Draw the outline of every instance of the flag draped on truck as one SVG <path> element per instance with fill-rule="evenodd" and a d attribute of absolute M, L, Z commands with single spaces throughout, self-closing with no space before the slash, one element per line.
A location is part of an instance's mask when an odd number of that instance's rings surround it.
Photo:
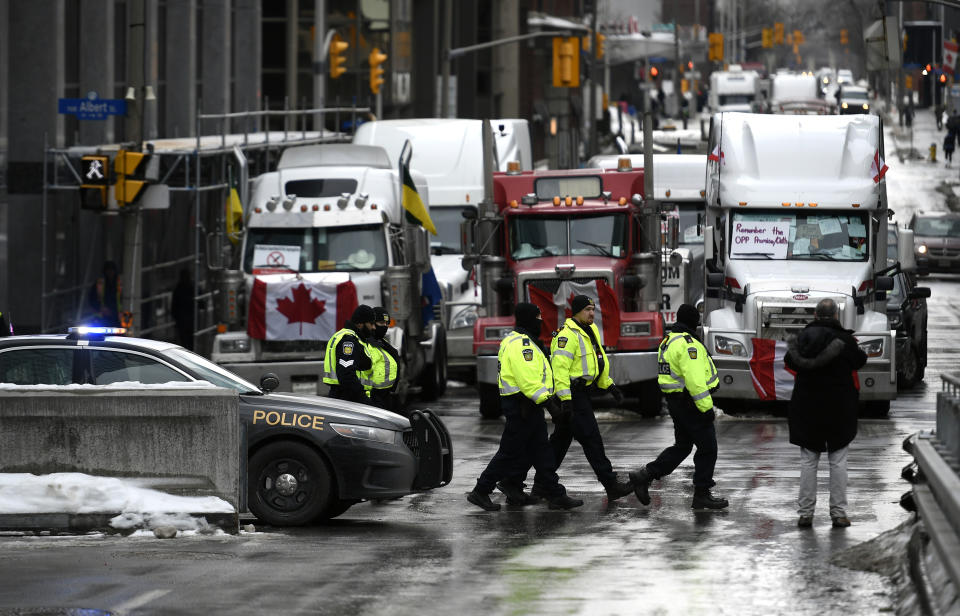
<path fill-rule="evenodd" d="M 787 349 L 787 342 L 761 338 L 752 338 L 753 355 L 749 362 L 750 370 L 754 388 L 760 400 L 790 400 L 795 380 L 795 374 L 785 366 L 784 359 Z"/>
<path fill-rule="evenodd" d="M 543 321 L 550 329 L 559 330 L 567 318 L 571 317 L 570 302 L 577 295 L 585 295 L 593 299 L 596 306 L 594 323 L 596 324 L 601 336 L 601 343 L 607 346 L 615 346 L 619 340 L 620 330 L 620 310 L 616 295 L 605 280 L 594 280 L 586 283 L 578 283 L 570 281 L 563 281 L 556 292 L 552 294 L 531 284 L 529 287 L 530 301 L 540 308 Z"/>
<path fill-rule="evenodd" d="M 328 340 L 350 317 L 358 304 L 356 289 L 353 282 L 333 282 L 292 279 L 267 281 L 258 277 L 254 283 L 250 301 L 248 325 L 248 335 L 253 339 L 286 341 L 295 340 Z"/>

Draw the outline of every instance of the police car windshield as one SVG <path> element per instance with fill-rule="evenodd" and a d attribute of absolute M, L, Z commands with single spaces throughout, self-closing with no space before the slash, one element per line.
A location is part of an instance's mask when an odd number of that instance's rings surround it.
<path fill-rule="evenodd" d="M 172 348 L 163 353 L 183 366 L 197 379 L 207 381 L 217 386 L 235 390 L 245 394 L 261 394 L 259 388 L 204 358 L 190 351 L 180 348 Z"/>
<path fill-rule="evenodd" d="M 748 212 L 736 211 L 732 217 L 729 255 L 733 259 L 814 260 L 845 261 L 865 261 L 868 255 L 867 214 L 849 214 L 831 211 L 781 213 L 774 210 Z"/>
<path fill-rule="evenodd" d="M 379 225 L 360 225 L 353 226 L 318 228 L 249 228 L 244 251 L 244 271 L 255 274 L 283 273 L 295 270 L 302 273 L 324 271 L 364 271 L 384 269 L 387 265 L 387 249 L 383 228 Z"/>
<path fill-rule="evenodd" d="M 542 257 L 561 256 L 602 256 L 610 258 L 622 258 L 626 256 L 627 248 L 627 218 L 625 214 L 568 217 L 564 216 L 513 216 L 510 225 L 510 245 L 512 259 L 519 260 Z"/>

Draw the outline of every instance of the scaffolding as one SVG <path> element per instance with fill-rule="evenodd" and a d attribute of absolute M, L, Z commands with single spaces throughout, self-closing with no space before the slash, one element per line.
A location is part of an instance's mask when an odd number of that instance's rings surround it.
<path fill-rule="evenodd" d="M 198 352 L 206 352 L 218 325 L 217 273 L 239 260 L 239 250 L 228 243 L 225 208 L 231 187 L 237 188 L 247 220 L 249 179 L 274 169 L 283 149 L 297 145 L 349 142 L 351 133 L 323 129 L 325 119 L 334 118 L 336 127 L 356 127 L 358 120 L 370 118 L 369 107 L 333 107 L 329 108 L 268 110 L 219 114 L 197 114 L 195 138 L 148 140 L 142 149 L 159 160 L 159 184 L 169 187 L 169 207 L 152 211 L 139 205 L 122 209 L 87 210 L 80 207 L 81 157 L 88 155 L 114 155 L 121 149 L 134 149 L 135 143 L 55 148 L 45 145 L 43 166 L 40 333 L 58 333 L 91 317 L 88 296 L 98 281 L 94 269 L 97 257 L 105 261 L 128 241 L 130 217 L 135 217 L 137 233 L 147 225 L 137 249 L 134 290 L 123 296 L 123 306 L 130 306 L 134 324 L 131 335 L 186 343 Z M 193 291 L 191 333 L 178 336 L 173 307 L 173 289 L 181 269 L 192 270 Z M 284 130 L 269 130 L 272 120 L 279 120 Z M 202 133 L 212 123 L 218 132 L 208 135 Z M 321 128 L 307 131 L 308 123 Z"/>

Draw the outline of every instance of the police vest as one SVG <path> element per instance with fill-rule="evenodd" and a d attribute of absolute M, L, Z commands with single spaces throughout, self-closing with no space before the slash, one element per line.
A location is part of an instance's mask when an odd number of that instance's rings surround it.
<path fill-rule="evenodd" d="M 555 378 L 557 396 L 562 400 L 571 400 L 571 381 L 581 379 L 586 386 L 595 383 L 601 389 L 607 389 L 614 383 L 609 375 L 609 361 L 603 348 L 599 346 L 599 351 L 603 360 L 603 368 L 598 375 L 598 359 L 596 350 L 588 333 L 573 318 L 568 318 L 563 327 L 551 340 L 551 362 Z M 595 324 L 589 325 L 596 339 L 600 341 L 599 330 Z"/>
<path fill-rule="evenodd" d="M 687 333 L 672 331 L 661 342 L 658 354 L 658 384 L 664 394 L 682 393 L 685 389 L 690 395 L 700 412 L 706 412 L 713 408 L 713 404 L 710 390 L 719 385 L 719 377 L 712 360 L 705 348 L 694 336 Z"/>
<path fill-rule="evenodd" d="M 498 378 L 500 396 L 508 396 L 520 393 L 537 404 L 542 403 L 553 394 L 554 389 L 553 372 L 547 359 L 531 338 L 526 335 L 512 330 L 501 342 L 498 353 L 498 363 L 499 371 Z"/>
<path fill-rule="evenodd" d="M 336 373 L 336 349 L 343 337 L 347 335 L 351 335 L 359 339 L 354 331 L 348 328 L 344 328 L 336 332 L 330 339 L 327 344 L 325 352 L 323 368 L 323 382 L 329 385 L 339 385 L 339 381 Z M 344 350 L 345 355 L 353 355 L 365 352 L 365 345 L 361 342 L 358 344 L 352 343 L 348 351 L 346 344 Z"/>
<path fill-rule="evenodd" d="M 367 353 L 370 357 L 372 365 L 370 370 L 364 371 L 359 374 L 360 382 L 368 393 L 372 389 L 391 389 L 398 378 L 398 364 L 389 352 L 373 344 L 364 343 Z"/>

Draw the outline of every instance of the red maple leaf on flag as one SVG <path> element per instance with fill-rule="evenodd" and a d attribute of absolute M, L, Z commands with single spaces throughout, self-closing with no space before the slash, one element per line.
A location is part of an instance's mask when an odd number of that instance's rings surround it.
<path fill-rule="evenodd" d="M 572 311 L 570 307 L 576 295 L 572 291 L 567 299 L 567 304 L 564 309 L 565 313 L 565 318 L 569 319 L 573 317 Z"/>
<path fill-rule="evenodd" d="M 300 322 L 300 335 L 303 334 L 302 323 L 315 323 L 316 319 L 325 312 L 325 301 L 311 298 L 311 291 L 302 283 L 292 290 L 294 300 L 284 297 L 277 300 L 277 310 L 288 318 L 288 324 Z"/>

